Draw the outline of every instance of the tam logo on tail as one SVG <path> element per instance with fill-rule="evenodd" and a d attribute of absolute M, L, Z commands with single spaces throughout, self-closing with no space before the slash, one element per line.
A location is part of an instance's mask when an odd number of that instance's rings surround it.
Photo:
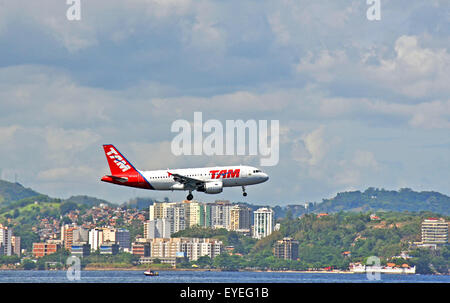
<path fill-rule="evenodd" d="M 123 157 L 112 147 L 110 147 L 110 151 L 108 152 L 105 151 L 107 156 L 108 157 L 113 160 L 113 161 L 118 168 L 123 172 L 125 172 L 132 168 L 131 167 Z"/>

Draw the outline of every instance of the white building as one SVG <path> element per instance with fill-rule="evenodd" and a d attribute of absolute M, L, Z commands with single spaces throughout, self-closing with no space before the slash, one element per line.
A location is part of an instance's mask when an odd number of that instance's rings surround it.
<path fill-rule="evenodd" d="M 2 227 L 4 226 L 0 225 L 0 256 L 2 255 L 11 256 L 12 254 L 12 230 L 7 227 Z"/>
<path fill-rule="evenodd" d="M 274 212 L 272 209 L 266 208 L 260 208 L 254 212 L 254 221 L 253 234 L 253 238 L 260 239 L 265 237 L 269 235 L 273 232 L 274 226 Z"/>
<path fill-rule="evenodd" d="M 89 243 L 91 247 L 91 251 L 95 251 L 99 249 L 100 245 L 102 245 L 104 241 L 103 240 L 103 229 L 95 228 L 97 229 L 91 229 L 89 232 Z"/>

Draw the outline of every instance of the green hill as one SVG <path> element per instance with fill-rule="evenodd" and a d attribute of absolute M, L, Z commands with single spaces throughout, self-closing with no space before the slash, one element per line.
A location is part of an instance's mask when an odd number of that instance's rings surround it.
<path fill-rule="evenodd" d="M 0 180 L 0 203 L 15 201 L 40 195 L 41 194 L 29 188 L 25 188 L 25 187 L 18 183 L 14 183 L 2 180 Z"/>
<path fill-rule="evenodd" d="M 105 200 L 96 198 L 94 197 L 83 195 L 76 195 L 78 196 L 73 196 L 63 201 L 66 202 L 73 202 L 77 204 L 86 205 L 91 207 L 93 206 L 97 206 L 100 204 L 112 205 L 113 204 Z"/>
<path fill-rule="evenodd" d="M 429 191 L 416 192 L 408 188 L 403 188 L 398 191 L 373 188 L 369 188 L 363 192 L 359 191 L 343 192 L 339 193 L 333 198 L 329 199 L 325 199 L 320 203 L 310 203 L 307 211 L 304 206 L 294 205 L 289 205 L 283 208 L 279 207 L 275 207 L 276 217 L 284 217 L 289 212 L 295 216 L 299 216 L 307 212 L 322 213 L 335 213 L 341 211 L 356 212 L 379 211 L 417 212 L 426 211 L 437 213 L 445 215 L 450 215 L 450 197 L 437 192 Z"/>

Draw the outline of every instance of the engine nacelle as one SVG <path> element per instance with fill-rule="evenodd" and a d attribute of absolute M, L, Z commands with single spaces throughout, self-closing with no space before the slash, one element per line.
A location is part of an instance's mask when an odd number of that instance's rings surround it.
<path fill-rule="evenodd" d="M 215 181 L 211 182 L 206 182 L 203 187 L 197 190 L 200 191 L 204 192 L 208 194 L 217 194 L 222 192 L 223 190 L 223 183 L 220 181 Z"/>

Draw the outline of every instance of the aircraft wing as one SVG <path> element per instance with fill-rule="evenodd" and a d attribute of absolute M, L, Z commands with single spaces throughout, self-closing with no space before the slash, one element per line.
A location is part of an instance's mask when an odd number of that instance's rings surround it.
<path fill-rule="evenodd" d="M 190 177 L 189 177 L 175 173 L 172 173 L 168 172 L 168 175 L 172 177 L 174 180 L 175 181 L 185 185 L 187 187 L 191 187 L 189 188 L 195 189 L 199 186 L 205 183 L 205 181 Z"/>

